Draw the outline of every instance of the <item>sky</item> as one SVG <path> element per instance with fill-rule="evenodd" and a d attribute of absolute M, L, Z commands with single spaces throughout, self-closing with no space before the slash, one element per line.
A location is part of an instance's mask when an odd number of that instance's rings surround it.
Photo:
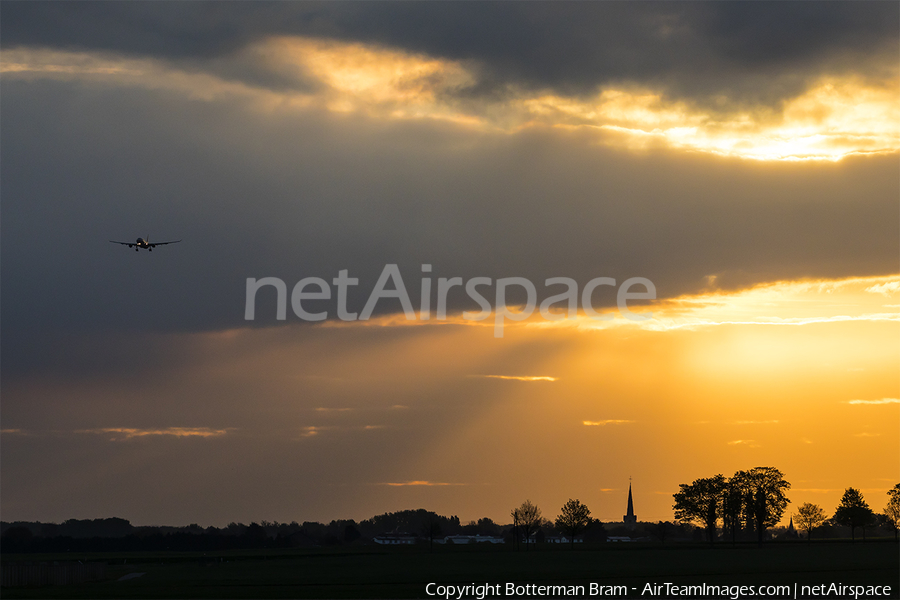
<path fill-rule="evenodd" d="M 792 485 L 786 519 L 803 501 L 819 504 L 831 515 L 846 487 L 857 487 L 877 512 L 900 477 L 900 7 L 895 3 L 588 3 L 24 2 L 0 3 L 0 278 L 0 473 L 0 515 L 4 521 L 121 517 L 137 525 L 359 519 L 390 511 L 424 508 L 467 521 L 487 517 L 507 524 L 510 510 L 529 498 L 552 520 L 568 498 L 578 498 L 602 521 L 622 520 L 630 480 L 639 521 L 672 520 L 672 495 L 681 483 L 765 465 L 779 468 Z M 140 238 L 182 242 L 147 251 L 108 242 Z"/>

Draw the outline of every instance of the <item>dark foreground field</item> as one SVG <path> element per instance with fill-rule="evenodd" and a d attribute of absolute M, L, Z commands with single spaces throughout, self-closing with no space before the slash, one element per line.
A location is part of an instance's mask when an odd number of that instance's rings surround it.
<path fill-rule="evenodd" d="M 3 598 L 427 598 L 426 584 L 500 584 L 503 592 L 507 583 L 551 585 L 626 585 L 629 597 L 667 597 L 645 593 L 647 584 L 774 585 L 818 585 L 822 584 L 891 586 L 891 597 L 896 599 L 900 573 L 900 546 L 891 541 L 859 543 L 801 543 L 715 547 L 680 545 L 605 544 L 575 548 L 544 547 L 519 553 L 507 547 L 435 547 L 433 554 L 426 548 L 357 547 L 350 550 L 313 550 L 219 553 L 220 562 L 204 560 L 203 555 L 190 553 L 68 556 L 4 556 L 4 563 L 20 560 L 108 560 L 107 581 L 35 588 L 3 588 Z M 128 573 L 145 573 L 141 577 L 117 581 Z"/>

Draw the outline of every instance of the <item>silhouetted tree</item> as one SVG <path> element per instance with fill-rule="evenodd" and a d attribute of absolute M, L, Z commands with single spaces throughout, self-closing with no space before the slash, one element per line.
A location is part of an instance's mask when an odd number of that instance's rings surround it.
<path fill-rule="evenodd" d="M 257 548 L 264 547 L 266 543 L 267 535 L 264 527 L 257 523 L 252 522 L 240 536 L 248 547 Z"/>
<path fill-rule="evenodd" d="M 727 480 L 722 496 L 722 507 L 723 531 L 730 531 L 733 545 L 735 544 L 738 530 L 743 529 L 748 519 L 745 501 L 749 493 L 747 482 L 740 472 Z"/>
<path fill-rule="evenodd" d="M 664 543 L 669 533 L 673 526 L 671 522 L 665 521 L 660 521 L 650 526 L 651 533 L 659 539 L 661 543 Z"/>
<path fill-rule="evenodd" d="M 811 541 L 811 531 L 825 523 L 827 518 L 822 508 L 817 505 L 809 503 L 803 503 L 797 510 L 793 516 L 799 527 L 807 532 L 808 541 Z"/>
<path fill-rule="evenodd" d="M 834 519 L 837 523 L 851 528 L 851 537 L 855 542 L 855 528 L 862 526 L 865 540 L 865 526 L 874 520 L 874 514 L 865 501 L 860 491 L 849 486 L 845 491 L 840 504 L 835 512 Z"/>
<path fill-rule="evenodd" d="M 782 473 L 774 467 L 757 467 L 747 471 L 742 471 L 735 475 L 745 479 L 748 490 L 749 513 L 752 517 L 760 546 L 764 539 L 766 529 L 779 523 L 790 500 L 785 495 L 785 491 L 790 489 L 791 484 L 785 480 Z"/>
<path fill-rule="evenodd" d="M 524 538 L 527 551 L 527 545 L 531 537 L 539 528 L 542 522 L 541 510 L 527 499 L 520 507 L 512 510 L 511 513 L 516 531 L 517 536 L 520 535 Z"/>
<path fill-rule="evenodd" d="M 361 534 L 353 524 L 349 524 L 345 526 L 343 538 L 344 542 L 352 542 L 360 538 Z"/>
<path fill-rule="evenodd" d="M 424 530 L 430 520 L 437 520 L 444 535 L 453 535 L 459 532 L 461 528 L 458 516 L 445 517 L 423 509 L 398 511 L 394 513 L 385 513 L 359 522 L 358 527 L 362 535 L 366 537 L 373 537 L 381 533 L 393 531 L 419 532 Z"/>
<path fill-rule="evenodd" d="M 242 534 L 247 527 L 241 523 L 230 522 L 225 528 L 226 534 L 236 536 Z"/>
<path fill-rule="evenodd" d="M 720 474 L 713 477 L 697 479 L 691 484 L 680 484 L 680 491 L 673 495 L 675 501 L 674 508 L 676 519 L 698 522 L 705 527 L 710 543 L 714 542 L 716 534 L 716 526 L 720 503 L 726 484 L 724 476 Z"/>
<path fill-rule="evenodd" d="M 584 534 L 584 538 L 586 542 L 605 542 L 607 537 L 607 533 L 603 524 L 599 519 L 591 518 L 587 528 Z"/>
<path fill-rule="evenodd" d="M 569 499 L 561 509 L 561 514 L 556 518 L 555 525 L 561 531 L 567 534 L 570 538 L 570 547 L 574 549 L 574 540 L 575 536 L 587 529 L 591 521 L 590 515 L 590 511 L 587 506 L 583 504 L 578 500 Z"/>
<path fill-rule="evenodd" d="M 30 529 L 25 526 L 11 526 L 3 532 L 2 539 L 5 541 L 11 541 L 26 542 L 32 539 L 33 535 Z"/>
<path fill-rule="evenodd" d="M 423 532 L 425 537 L 429 538 L 429 550 L 433 551 L 433 541 L 435 537 L 440 537 L 442 530 L 437 515 L 434 515 L 428 519 Z"/>
<path fill-rule="evenodd" d="M 898 539 L 898 529 L 900 529 L 900 482 L 887 492 L 889 499 L 883 513 L 886 521 L 893 529 L 895 533 L 895 540 Z"/>
<path fill-rule="evenodd" d="M 31 544 L 33 537 L 31 530 L 27 527 L 18 525 L 7 528 L 0 537 L 0 545 L 4 553 L 17 553 L 26 552 Z"/>
<path fill-rule="evenodd" d="M 500 526 L 495 523 L 492 519 L 486 517 L 478 520 L 477 523 L 477 531 L 476 533 L 487 536 L 497 536 L 501 534 Z"/>

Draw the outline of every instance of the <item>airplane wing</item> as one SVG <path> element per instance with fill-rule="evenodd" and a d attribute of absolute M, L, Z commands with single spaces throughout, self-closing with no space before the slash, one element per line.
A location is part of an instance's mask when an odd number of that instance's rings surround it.
<path fill-rule="evenodd" d="M 133 247 L 135 244 L 132 242 L 124 242 L 114 241 L 110 240 L 111 243 L 116 243 L 124 245 L 126 245 L 129 247 Z"/>
<path fill-rule="evenodd" d="M 183 240 L 175 240 L 177 241 L 158 242 L 150 243 L 149 245 L 150 247 L 154 247 L 158 245 L 163 245 L 181 242 Z"/>

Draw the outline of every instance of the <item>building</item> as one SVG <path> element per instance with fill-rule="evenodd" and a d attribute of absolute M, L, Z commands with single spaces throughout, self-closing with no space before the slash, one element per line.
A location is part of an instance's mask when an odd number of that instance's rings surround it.
<path fill-rule="evenodd" d="M 584 542 L 583 538 L 575 536 L 573 540 L 566 536 L 548 536 L 544 539 L 546 543 L 566 544 L 577 543 L 582 543 Z"/>
<path fill-rule="evenodd" d="M 385 533 L 373 538 L 373 541 L 378 544 L 387 545 L 395 545 L 399 544 L 406 545 L 412 545 L 416 543 L 417 537 L 409 533 L 397 532 L 390 533 Z"/>
<path fill-rule="evenodd" d="M 632 530 L 636 529 L 637 519 L 636 515 L 634 514 L 632 492 L 631 482 L 629 482 L 629 487 L 627 505 L 627 514 L 623 518 L 624 526 Z"/>
<path fill-rule="evenodd" d="M 453 535 L 444 537 L 443 540 L 434 540 L 439 543 L 464 544 L 472 544 L 485 543 L 500 544 L 505 543 L 504 538 L 495 536 L 469 535 Z"/>

